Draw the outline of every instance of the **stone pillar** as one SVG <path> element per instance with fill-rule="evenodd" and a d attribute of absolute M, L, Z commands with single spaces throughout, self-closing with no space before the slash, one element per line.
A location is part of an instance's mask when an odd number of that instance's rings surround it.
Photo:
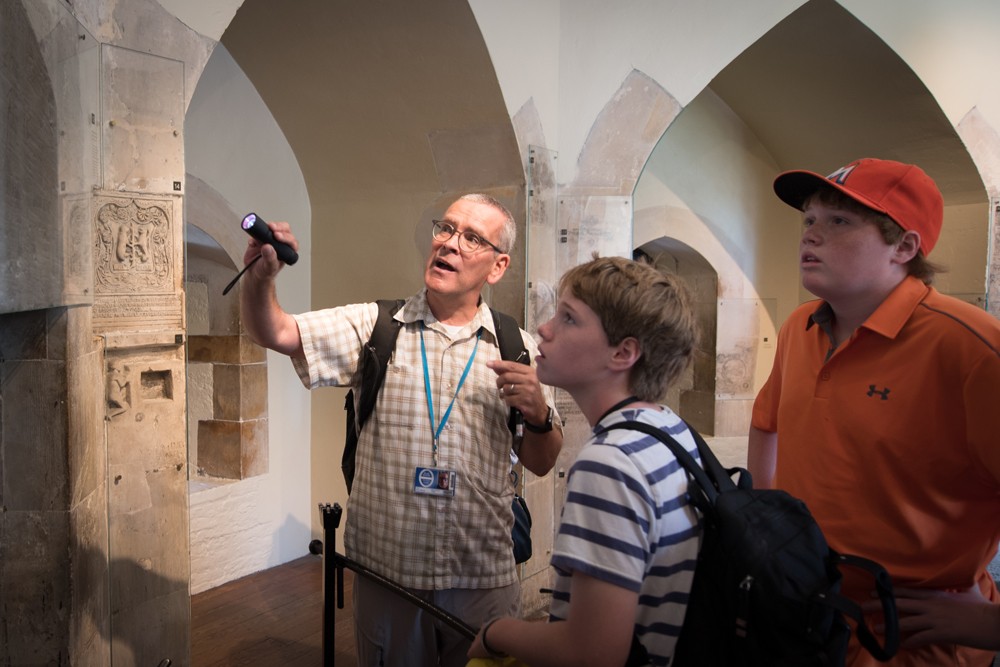
<path fill-rule="evenodd" d="M 70 8 L 99 44 L 99 108 L 90 137 L 99 144 L 96 186 L 89 191 L 89 241 L 92 257 L 92 332 L 105 344 L 104 411 L 107 454 L 109 600 L 111 660 L 114 665 L 157 665 L 169 658 L 173 667 L 190 665 L 189 541 L 185 350 L 186 337 L 183 198 L 185 189 L 183 125 L 188 101 L 215 42 L 193 32 L 154 0 L 70 4 Z"/>
<path fill-rule="evenodd" d="M 87 309 L 76 307 L 0 314 L 0 547 L 0 663 L 7 665 L 64 664 L 58 656 L 80 656 L 81 664 L 110 665 L 107 641 L 110 631 L 108 612 L 107 506 L 106 461 L 101 414 L 101 352 L 86 333 Z M 95 390 L 79 393 L 67 391 L 70 386 L 91 387 Z"/>
<path fill-rule="evenodd" d="M 103 351 L 91 333 L 90 306 L 92 302 L 88 189 L 95 184 L 90 137 L 96 127 L 97 43 L 58 2 L 0 1 L 0 187 L 0 619 L 0 665 L 110 664 L 107 488 L 103 411 Z"/>
<path fill-rule="evenodd" d="M 190 635 L 183 278 L 183 123 L 186 89 L 192 88 L 213 44 L 193 33 L 151 0 L 122 3 L 67 3 L 62 0 L 2 0 L 0 7 L 0 274 L 0 664 L 156 665 L 168 657 L 175 667 L 189 664 Z"/>
<path fill-rule="evenodd" d="M 93 329 L 106 343 L 106 429 L 109 482 L 108 524 L 110 555 L 112 657 L 114 664 L 155 665 L 168 658 L 173 665 L 189 665 L 190 624 L 187 432 L 181 198 L 167 193 L 141 194 L 120 189 L 95 191 L 92 206 L 94 273 Z M 182 178 L 182 141 L 174 130 L 183 114 L 179 93 L 182 69 L 178 63 L 105 46 L 102 61 L 105 82 L 105 145 L 111 148 L 105 170 L 107 184 L 132 185 L 131 179 L 160 184 L 159 190 L 166 190 Z"/>

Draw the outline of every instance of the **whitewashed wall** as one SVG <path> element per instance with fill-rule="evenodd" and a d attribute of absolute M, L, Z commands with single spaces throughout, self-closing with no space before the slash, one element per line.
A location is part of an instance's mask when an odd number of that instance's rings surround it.
<path fill-rule="evenodd" d="M 190 499 L 191 548 L 191 590 L 195 593 L 307 554 L 314 509 L 310 500 L 310 397 L 295 375 L 287 357 L 268 352 L 269 473 L 237 482 L 214 484 L 193 483 Z M 216 189 L 239 214 L 250 211 L 291 222 L 303 248 L 299 262 L 279 274 L 279 289 L 284 304 L 292 313 L 310 309 L 310 206 L 302 174 L 285 138 L 255 90 L 221 43 L 212 54 L 193 96 L 186 118 L 186 171 Z M 219 122 L 230 118 L 239 122 Z M 239 225 L 238 216 L 230 224 Z"/>

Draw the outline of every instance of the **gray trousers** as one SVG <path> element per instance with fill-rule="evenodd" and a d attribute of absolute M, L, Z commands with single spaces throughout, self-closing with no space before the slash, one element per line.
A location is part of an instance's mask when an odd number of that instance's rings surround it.
<path fill-rule="evenodd" d="M 465 667 L 468 661 L 466 654 L 472 642 L 431 615 L 378 584 L 357 575 L 353 583 L 353 593 L 356 647 L 359 667 Z M 411 593 L 439 607 L 477 629 L 489 620 L 501 616 L 520 616 L 520 584 L 516 583 L 497 589 L 451 589 L 435 591 L 408 589 Z"/>

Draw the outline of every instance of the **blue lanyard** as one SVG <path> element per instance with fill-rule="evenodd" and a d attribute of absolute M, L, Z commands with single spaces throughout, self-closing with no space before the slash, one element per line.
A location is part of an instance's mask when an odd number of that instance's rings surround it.
<path fill-rule="evenodd" d="M 431 429 L 433 436 L 432 451 L 433 465 L 437 466 L 437 452 L 440 435 L 448 420 L 458 394 L 465 381 L 470 370 L 481 338 L 482 328 L 477 332 L 477 340 L 449 405 L 436 429 L 430 379 L 423 332 L 426 327 L 421 321 L 420 340 L 426 396 Z"/>

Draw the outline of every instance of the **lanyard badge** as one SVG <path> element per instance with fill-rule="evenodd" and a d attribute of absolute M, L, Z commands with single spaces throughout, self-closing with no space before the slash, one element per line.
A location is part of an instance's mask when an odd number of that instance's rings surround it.
<path fill-rule="evenodd" d="M 452 398 L 439 424 L 435 425 L 434 406 L 424 336 L 425 325 L 421 323 L 420 337 L 425 389 L 432 440 L 432 467 L 416 467 L 414 479 L 414 493 L 421 494 L 454 497 L 458 474 L 453 470 L 437 468 L 437 455 L 440 436 L 448 421 L 458 395 L 471 369 L 478 347 L 482 331 L 477 332 L 477 339 Z"/>

